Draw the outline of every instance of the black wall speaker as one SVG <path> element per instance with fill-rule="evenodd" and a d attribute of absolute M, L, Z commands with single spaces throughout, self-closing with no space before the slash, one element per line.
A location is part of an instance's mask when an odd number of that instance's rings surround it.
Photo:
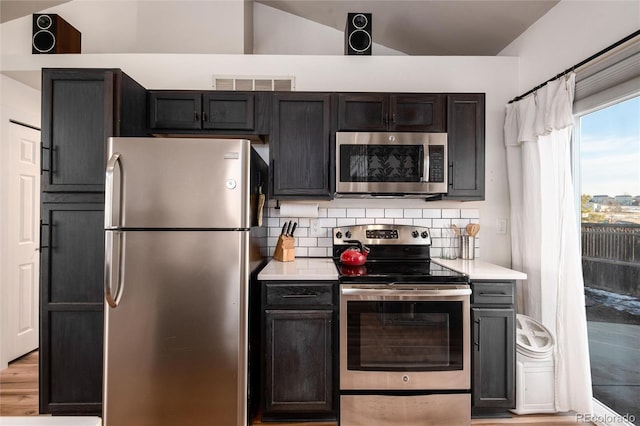
<path fill-rule="evenodd" d="M 345 31 L 345 55 L 371 55 L 372 51 L 372 17 L 371 13 L 348 13 Z"/>
<path fill-rule="evenodd" d="M 38 54 L 81 53 L 81 33 L 57 14 L 33 14 L 32 37 L 32 54 Z"/>

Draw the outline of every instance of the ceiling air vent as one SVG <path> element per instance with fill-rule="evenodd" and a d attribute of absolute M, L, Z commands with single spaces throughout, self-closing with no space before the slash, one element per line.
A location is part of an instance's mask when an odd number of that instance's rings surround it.
<path fill-rule="evenodd" d="M 289 77 L 235 76 L 221 76 L 213 75 L 212 83 L 214 90 L 237 91 L 293 91 L 295 88 L 295 77 Z"/>

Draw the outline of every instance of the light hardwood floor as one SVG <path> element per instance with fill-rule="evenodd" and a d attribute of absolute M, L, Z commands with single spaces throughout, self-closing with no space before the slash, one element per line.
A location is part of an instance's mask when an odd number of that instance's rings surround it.
<path fill-rule="evenodd" d="M 10 363 L 8 368 L 0 372 L 0 416 L 31 416 L 38 415 L 38 369 L 39 355 L 38 351 L 34 351 Z"/>
<path fill-rule="evenodd" d="M 9 368 L 0 372 L 0 416 L 38 416 L 38 363 L 39 359 L 38 352 L 35 351 L 9 364 Z M 577 424 L 573 415 L 528 415 L 526 416 L 516 416 L 510 419 L 473 419 L 471 425 L 505 425 L 514 424 L 522 426 L 558 425 Z M 251 426 L 337 426 L 336 422 L 316 422 L 312 423 L 292 422 L 277 423 L 254 420 Z"/>

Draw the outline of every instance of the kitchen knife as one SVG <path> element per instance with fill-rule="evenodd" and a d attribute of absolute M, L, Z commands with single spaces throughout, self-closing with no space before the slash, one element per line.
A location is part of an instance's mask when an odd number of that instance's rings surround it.
<path fill-rule="evenodd" d="M 295 222 L 294 221 L 293 226 L 291 230 L 290 236 L 293 237 L 295 230 L 297 226 L 297 222 Z"/>
<path fill-rule="evenodd" d="M 292 227 L 292 222 L 290 221 L 288 222 L 288 226 L 286 232 L 285 236 L 286 235 L 288 236 L 290 235 L 291 225 Z"/>
<path fill-rule="evenodd" d="M 286 231 L 287 226 L 287 222 L 285 222 L 282 228 L 282 230 L 280 236 L 284 236 Z"/>

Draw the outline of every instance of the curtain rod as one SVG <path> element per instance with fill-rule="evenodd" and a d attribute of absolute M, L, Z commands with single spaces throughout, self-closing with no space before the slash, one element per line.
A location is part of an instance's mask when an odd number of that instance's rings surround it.
<path fill-rule="evenodd" d="M 640 30 L 638 30 L 626 37 L 609 46 L 593 55 L 569 68 L 544 82 L 523 94 L 514 98 L 508 102 L 510 104 L 516 101 L 520 100 L 548 84 L 548 83 L 563 77 L 571 72 L 575 71 L 575 69 L 585 65 L 612 50 L 632 39 L 640 35 Z"/>

